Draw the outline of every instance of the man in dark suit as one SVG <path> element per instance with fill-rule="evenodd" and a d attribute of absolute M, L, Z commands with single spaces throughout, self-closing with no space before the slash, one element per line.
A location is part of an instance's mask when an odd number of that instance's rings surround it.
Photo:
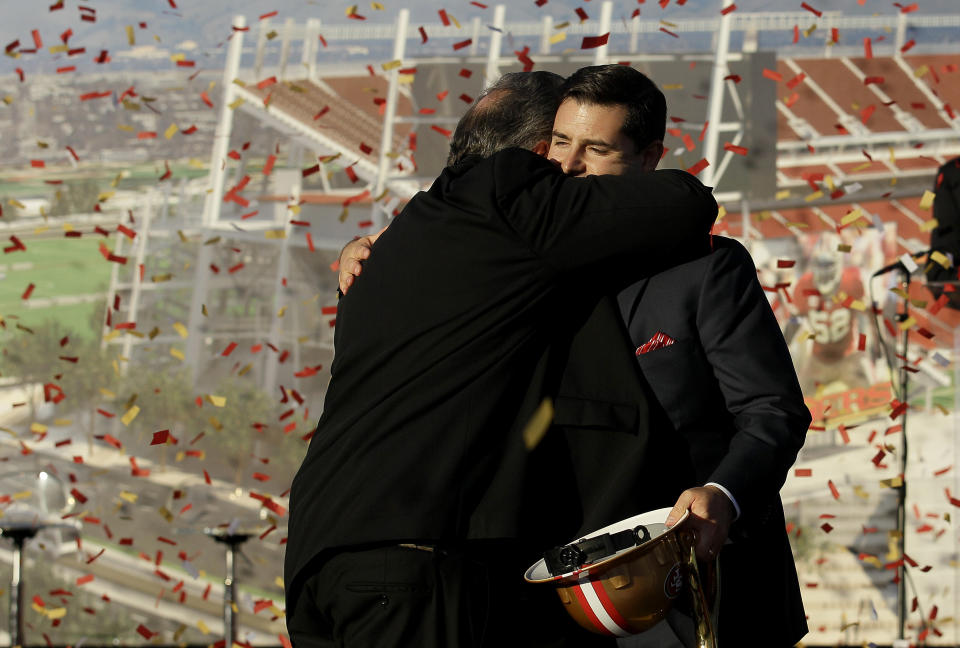
<path fill-rule="evenodd" d="M 377 242 L 376 253 L 364 267 L 364 277 L 339 304 L 335 359 L 322 417 L 293 483 L 285 571 L 289 629 L 295 646 L 417 646 L 590 645 L 552 601 L 530 593 L 519 578 L 525 563 L 559 537 L 551 527 L 558 518 L 537 496 L 551 465 L 539 448 L 524 445 L 524 433 L 544 394 L 555 393 L 558 374 L 546 350 L 562 344 L 611 283 L 589 280 L 600 273 L 627 282 L 706 253 L 716 205 L 707 189 L 688 173 L 662 170 L 630 177 L 570 178 L 532 150 L 545 154 L 557 101 L 556 74 L 506 75 L 460 121 L 452 142 L 450 165 L 427 192 L 418 193 Z M 658 226 L 673 215 L 671 227 Z"/>
<path fill-rule="evenodd" d="M 635 283 L 596 310 L 573 344 L 560 397 L 577 399 L 586 384 L 597 383 L 597 340 L 608 346 L 625 322 L 653 411 L 649 437 L 608 434 L 610 443 L 599 443 L 597 434 L 585 435 L 559 408 L 555 423 L 568 434 L 582 483 L 591 484 L 582 492 L 586 532 L 643 510 L 673 505 L 672 520 L 688 509 L 700 533 L 698 556 L 704 560 L 720 554 L 719 645 L 793 646 L 808 630 L 778 492 L 804 440 L 810 420 L 782 334 L 760 286 L 751 257 L 739 242 L 714 236 L 712 253 Z M 614 65 L 580 69 L 565 82 L 548 155 L 570 175 L 643 174 L 655 168 L 663 153 L 664 120 L 653 122 L 647 115 L 649 89 L 642 74 L 630 68 Z M 668 646 L 665 627 L 622 643 L 629 646 Z M 592 474 L 598 464 L 619 475 L 615 485 Z M 679 635 L 689 631 L 690 624 L 673 623 Z"/>
<path fill-rule="evenodd" d="M 792 646 L 808 631 L 778 493 L 802 443 L 810 420 L 783 337 L 761 289 L 750 254 L 737 242 L 716 236 L 711 254 L 641 281 L 600 301 L 585 323 L 576 322 L 565 339 L 546 351 L 544 361 L 562 372 L 552 427 L 537 449 L 552 463 L 554 476 L 540 492 L 542 502 L 563 502 L 554 512 L 565 521 L 568 540 L 643 511 L 672 506 L 676 517 L 689 508 L 699 533 L 698 556 L 707 561 L 720 556 L 719 638 L 722 646 L 757 645 Z M 648 79 L 632 68 L 615 65 L 581 69 L 565 83 L 548 156 L 570 175 L 636 175 L 654 170 L 662 156 L 665 119 L 664 97 Z M 692 623 L 673 615 L 671 621 L 623 644 L 664 648 L 678 644 L 673 630 L 690 645 Z M 369 239 L 347 247 L 342 255 L 341 286 L 347 290 L 369 254 Z"/>

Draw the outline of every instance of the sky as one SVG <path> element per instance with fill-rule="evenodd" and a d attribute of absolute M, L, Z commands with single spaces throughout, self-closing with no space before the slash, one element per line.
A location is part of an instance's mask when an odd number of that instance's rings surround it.
<path fill-rule="evenodd" d="M 165 58 L 178 51 L 198 60 L 206 56 L 211 65 L 222 56 L 224 39 L 229 36 L 232 15 L 245 14 L 248 24 L 255 24 L 261 15 L 277 12 L 273 20 L 318 18 L 326 25 L 393 23 L 400 8 L 410 8 L 412 25 L 439 25 L 438 8 L 465 24 L 477 16 L 487 22 L 492 21 L 495 0 L 383 0 L 379 2 L 347 0 L 58 0 L 0 0 L 0 43 L 5 47 L 19 40 L 21 48 L 33 48 L 35 29 L 45 51 L 17 59 L 5 58 L 6 66 L 0 72 L 13 74 L 16 67 L 49 73 L 64 65 L 65 55 L 50 54 L 47 48 L 60 42 L 67 29 L 73 30 L 67 41 L 70 47 L 85 46 L 88 54 L 106 49 L 114 60 Z M 837 11 L 849 15 L 876 14 L 893 15 L 916 2 L 918 14 L 960 14 L 960 0 L 814 0 L 805 3 L 818 11 Z M 614 19 L 626 18 L 639 8 L 642 18 L 668 20 L 686 17 L 718 16 L 723 0 L 687 0 L 681 7 L 676 0 L 615 0 Z M 579 20 L 575 11 L 579 7 L 592 18 L 599 16 L 601 0 L 550 0 L 538 7 L 534 0 L 510 0 L 507 10 L 507 22 L 538 20 L 548 14 L 557 22 Z M 802 0 L 736 0 L 737 12 L 792 11 L 815 17 L 804 8 Z M 82 73 L 94 64 L 80 56 L 73 56 L 69 63 L 81 59 L 77 73 Z M 346 18 L 352 6 L 363 21 Z M 129 43 L 127 27 L 133 28 L 133 46 Z"/>

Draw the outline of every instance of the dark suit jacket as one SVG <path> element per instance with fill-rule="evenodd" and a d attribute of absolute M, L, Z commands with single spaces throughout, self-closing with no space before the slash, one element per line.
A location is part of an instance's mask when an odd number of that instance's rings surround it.
<path fill-rule="evenodd" d="M 567 178 L 547 160 L 516 148 L 446 169 L 429 191 L 418 193 L 378 240 L 361 279 L 339 303 L 336 351 L 322 417 L 292 486 L 285 570 L 288 609 L 294 609 L 301 571 L 322 550 L 366 543 L 522 537 L 534 527 L 525 487 L 545 481 L 533 473 L 537 455 L 524 448 L 521 431 L 539 401 L 525 396 L 533 383 L 541 393 L 553 393 L 557 374 L 540 360 L 556 337 L 557 321 L 583 321 L 608 283 L 579 284 L 580 278 L 604 275 L 634 279 L 709 250 L 708 233 L 717 209 L 711 194 L 690 174 L 661 170 L 638 178 Z M 670 217 L 671 227 L 653 231 Z"/>
<path fill-rule="evenodd" d="M 756 637 L 779 638 L 782 645 L 792 645 L 806 633 L 804 614 L 778 493 L 802 443 L 810 420 L 784 339 L 760 286 L 749 253 L 737 242 L 715 236 L 713 253 L 640 281 L 600 304 L 573 341 L 557 402 L 555 439 L 568 445 L 573 461 L 571 483 L 575 483 L 579 510 L 577 535 L 643 511 L 672 506 L 681 490 L 713 481 L 731 490 L 742 510 L 731 532 L 732 543 L 721 551 L 722 577 L 720 635 L 725 645 L 750 645 Z M 677 341 L 672 345 L 637 356 L 633 351 L 661 331 Z M 627 323 L 629 339 L 624 340 L 623 323 Z"/>

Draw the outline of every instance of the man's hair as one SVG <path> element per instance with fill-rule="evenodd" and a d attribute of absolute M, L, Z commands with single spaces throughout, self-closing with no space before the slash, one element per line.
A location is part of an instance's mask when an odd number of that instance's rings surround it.
<path fill-rule="evenodd" d="M 570 98 L 580 104 L 592 104 L 604 106 L 620 105 L 628 110 L 621 131 L 632 140 L 638 153 L 655 140 L 664 140 L 666 117 L 666 103 L 664 95 L 647 76 L 635 69 L 625 65 L 611 64 L 581 68 L 573 73 L 561 87 L 561 102 Z"/>
<path fill-rule="evenodd" d="M 560 102 L 560 88 L 564 79 L 556 74 L 544 71 L 507 73 L 482 93 L 459 121 L 451 141 L 447 165 L 453 165 L 470 155 L 489 156 L 505 148 L 516 147 L 531 149 L 540 141 L 550 141 L 555 114 Z"/>

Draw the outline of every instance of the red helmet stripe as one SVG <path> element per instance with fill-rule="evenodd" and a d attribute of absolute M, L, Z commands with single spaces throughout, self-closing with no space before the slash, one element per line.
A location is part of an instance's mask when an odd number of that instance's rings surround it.
<path fill-rule="evenodd" d="M 604 627 L 593 610 L 591 605 L 588 601 L 582 589 L 580 584 L 574 584 L 571 588 L 576 596 L 580 606 L 590 620 L 594 625 L 597 631 L 603 634 L 612 635 L 613 633 Z"/>
<path fill-rule="evenodd" d="M 618 611 L 610 599 L 602 583 L 599 579 L 591 579 L 590 583 L 604 609 L 613 621 L 624 631 L 628 631 L 629 625 L 627 621 L 622 616 Z"/>
<path fill-rule="evenodd" d="M 598 596 L 594 585 L 588 575 L 584 575 L 579 579 L 577 587 L 583 595 L 584 599 L 589 606 L 590 611 L 593 613 L 591 618 L 596 618 L 606 631 L 606 634 L 612 634 L 618 636 L 628 636 L 631 634 L 624 626 L 627 624 L 621 624 L 614 620 L 605 606 Z"/>

